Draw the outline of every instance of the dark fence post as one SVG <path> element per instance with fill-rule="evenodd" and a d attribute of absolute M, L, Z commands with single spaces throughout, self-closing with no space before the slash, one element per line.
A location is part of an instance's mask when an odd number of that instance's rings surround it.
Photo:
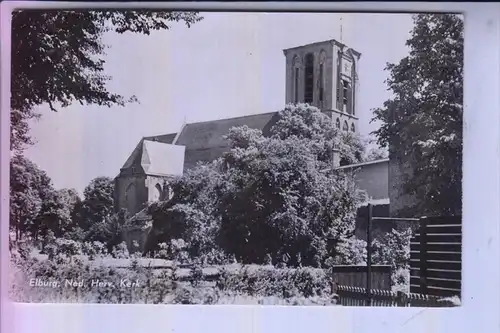
<path fill-rule="evenodd" d="M 427 294 L 427 236 L 427 227 L 428 221 L 426 217 L 420 218 L 420 231 L 419 229 L 420 237 L 420 267 L 419 271 L 420 275 L 420 286 L 421 294 Z"/>
<path fill-rule="evenodd" d="M 399 307 L 406 307 L 407 305 L 406 296 L 402 291 L 398 291 L 397 293 L 396 300 L 396 305 Z"/>
<path fill-rule="evenodd" d="M 335 304 L 340 304 L 340 297 L 338 293 L 338 285 L 334 280 L 331 284 L 332 300 L 334 305 Z"/>
<path fill-rule="evenodd" d="M 367 295 L 366 304 L 367 306 L 371 306 L 371 302 L 372 298 L 371 296 L 372 268 L 372 262 L 371 258 L 372 252 L 372 222 L 373 214 L 372 205 L 369 203 L 367 207 L 368 212 L 367 227 L 367 269 L 366 292 L 366 297 Z"/>

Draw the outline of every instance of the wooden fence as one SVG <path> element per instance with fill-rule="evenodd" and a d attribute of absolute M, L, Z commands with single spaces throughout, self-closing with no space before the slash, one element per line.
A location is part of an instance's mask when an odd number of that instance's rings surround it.
<path fill-rule="evenodd" d="M 461 257 L 462 245 L 462 229 L 461 216 L 456 216 L 452 217 L 438 217 L 422 218 L 420 221 L 420 227 L 418 231 L 411 240 L 410 247 L 410 293 L 422 294 L 445 297 L 452 296 L 461 296 L 461 279 L 462 261 Z"/>
<path fill-rule="evenodd" d="M 346 265 L 344 266 L 333 266 L 331 272 L 333 281 L 340 285 L 365 288 L 367 284 L 367 275 L 368 266 L 360 266 Z M 387 290 L 391 289 L 391 265 L 371 265 L 371 286 L 376 289 Z"/>
<path fill-rule="evenodd" d="M 458 306 L 451 299 L 447 299 L 435 296 L 411 293 L 395 292 L 388 290 L 371 289 L 370 295 L 367 295 L 366 288 L 348 286 L 340 285 L 336 285 L 335 289 L 338 296 L 337 301 L 339 305 L 346 306 L 369 306 L 392 307 L 445 307 Z"/>

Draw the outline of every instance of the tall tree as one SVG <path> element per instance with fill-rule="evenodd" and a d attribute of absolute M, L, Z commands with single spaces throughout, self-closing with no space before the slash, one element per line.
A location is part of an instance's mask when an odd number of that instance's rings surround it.
<path fill-rule="evenodd" d="M 113 179 L 106 177 L 97 177 L 91 181 L 84 190 L 84 199 L 82 203 L 81 221 L 81 227 L 86 231 L 90 229 L 92 225 L 99 223 L 103 223 L 109 220 L 113 214 L 114 192 L 114 186 Z"/>
<path fill-rule="evenodd" d="M 339 149 L 341 157 L 341 164 L 353 164 L 361 162 L 364 154 L 364 144 L 359 135 L 350 132 L 340 131 L 333 125 L 331 119 L 313 107 L 309 107 L 303 103 L 296 106 L 289 105 L 284 110 L 280 111 L 280 115 L 278 120 L 271 130 L 273 137 L 283 140 L 293 137 L 303 140 L 309 140 L 314 151 L 318 155 L 319 161 L 328 165 L 330 162 L 331 153 L 332 149 Z"/>
<path fill-rule="evenodd" d="M 322 265 L 327 258 L 337 256 L 338 245 L 341 241 L 354 235 L 356 208 L 362 198 L 352 179 L 341 171 L 335 171 L 328 168 L 330 145 L 329 140 L 303 138 L 295 135 L 280 138 L 276 137 L 263 138 L 259 131 L 246 128 L 232 129 L 228 137 L 234 142 L 242 142 L 241 137 L 252 138 L 248 145 L 242 146 L 238 144 L 223 158 L 227 167 L 224 178 L 228 181 L 219 194 L 222 238 L 226 248 L 247 262 L 263 263 L 267 254 L 279 261 L 284 256 L 290 256 L 290 264 L 297 264 L 297 258 L 301 257 L 302 265 Z M 320 114 L 320 110 L 308 110 Z"/>
<path fill-rule="evenodd" d="M 31 229 L 33 224 L 41 209 L 43 201 L 47 199 L 53 190 L 51 181 L 47 174 L 36 165 L 28 159 L 19 154 L 15 154 L 11 159 L 10 164 L 10 227 L 15 230 L 17 239 L 22 238 L 23 234 Z"/>
<path fill-rule="evenodd" d="M 131 32 L 149 35 L 153 30 L 168 30 L 173 22 L 183 21 L 188 27 L 202 19 L 196 12 L 148 11 L 58 11 L 23 10 L 12 13 L 12 42 L 11 59 L 12 63 L 11 82 L 11 149 L 18 150 L 32 143 L 29 133 L 28 121 L 39 116 L 33 107 L 47 103 L 52 111 L 57 111 L 58 107 L 67 107 L 72 103 L 106 105 L 123 105 L 127 102 L 136 100 L 133 96 L 127 97 L 108 91 L 106 84 L 111 78 L 104 73 L 104 58 L 106 45 L 102 41 L 103 34 L 109 31 L 120 33 Z"/>
<path fill-rule="evenodd" d="M 42 202 L 42 206 L 33 226 L 32 233 L 36 239 L 40 233 L 44 237 L 50 229 L 56 237 L 60 237 L 75 228 L 76 226 L 73 220 L 74 211 L 78 204 L 79 198 L 75 191 L 70 189 L 63 189 L 50 191 L 47 196 Z"/>
<path fill-rule="evenodd" d="M 171 200 L 155 203 L 149 207 L 153 220 L 153 230 L 150 232 L 146 246 L 146 252 L 154 249 L 158 243 L 180 238 L 190 244 L 190 255 L 197 256 L 208 253 L 211 249 L 218 249 L 217 238 L 220 227 L 220 219 L 217 215 L 217 203 L 219 198 L 216 190 L 222 179 L 220 159 L 208 164 L 201 164 L 194 168 L 187 170 L 182 177 L 175 180 L 171 184 L 174 195 Z"/>
<path fill-rule="evenodd" d="M 329 256 L 336 257 L 339 244 L 354 234 L 356 208 L 362 198 L 352 179 L 341 171 L 331 169 L 333 148 L 340 149 L 342 158 L 349 160 L 357 159 L 357 146 L 349 146 L 349 142 L 357 142 L 356 137 L 343 135 L 325 114 L 316 108 L 305 105 L 288 106 L 280 113 L 278 121 L 272 128 L 270 137 L 265 137 L 262 132 L 245 126 L 231 129 L 227 136 L 232 148 L 222 157 L 207 165 L 201 165 L 187 173 L 173 185 L 174 197 L 170 201 L 158 204 L 153 210 L 154 228 L 161 229 L 173 237 L 184 238 L 195 252 L 203 252 L 203 248 L 213 248 L 215 244 L 247 263 L 263 263 L 270 254 L 276 261 L 283 256 L 291 256 L 291 264 L 298 263 L 298 257 L 307 265 L 322 265 Z"/>
<path fill-rule="evenodd" d="M 463 21 L 461 17 L 451 14 L 419 14 L 414 17 L 414 26 L 410 38 L 406 43 L 410 50 L 409 55 L 396 64 L 388 64 L 389 77 L 386 83 L 395 96 L 385 102 L 383 107 L 374 110 L 374 120 L 380 121 L 383 125 L 374 133 L 378 138 L 378 143 L 384 147 L 389 147 L 391 159 L 397 161 L 403 169 L 409 170 L 403 178 L 403 193 L 415 197 L 416 205 L 410 209 L 415 213 L 423 214 L 457 214 L 461 213 L 462 181 L 463 71 Z"/>

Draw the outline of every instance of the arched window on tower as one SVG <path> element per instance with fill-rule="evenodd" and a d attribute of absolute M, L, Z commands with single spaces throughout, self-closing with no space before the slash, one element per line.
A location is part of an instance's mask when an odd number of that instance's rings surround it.
<path fill-rule="evenodd" d="M 312 53 L 308 53 L 305 57 L 304 74 L 304 102 L 309 104 L 313 104 L 314 82 L 314 56 Z"/>
<path fill-rule="evenodd" d="M 351 125 L 351 131 L 354 132 L 355 132 L 355 126 L 353 122 Z"/>
<path fill-rule="evenodd" d="M 340 84 L 340 80 L 338 80 L 336 86 L 336 107 L 339 109 L 341 109 L 340 102 L 341 93 Z M 340 73 L 341 58 L 341 54 L 339 51 L 337 58 L 337 62 L 336 67 L 337 65 L 337 69 Z M 340 78 L 340 74 L 338 74 L 338 79 Z"/>
<path fill-rule="evenodd" d="M 134 183 L 131 183 L 126 189 L 125 194 L 125 198 L 126 210 L 131 214 L 135 214 L 136 212 L 137 201 L 136 196 L 136 188 Z"/>
<path fill-rule="evenodd" d="M 344 131 L 348 131 L 349 129 L 349 127 L 347 121 L 344 121 L 343 128 Z"/>
<path fill-rule="evenodd" d="M 341 125 L 340 119 L 338 117 L 336 120 L 336 128 L 339 129 L 340 129 Z"/>
<path fill-rule="evenodd" d="M 294 102 L 296 105 L 299 101 L 299 68 L 295 67 L 297 68 L 294 68 L 294 81 L 295 79 L 294 86 Z"/>
<path fill-rule="evenodd" d="M 319 103 L 320 107 L 323 107 L 325 96 L 324 97 L 325 83 L 325 72 L 324 74 L 325 69 L 324 68 L 326 60 L 326 53 L 323 51 L 320 52 L 319 63 L 319 84 Z"/>
<path fill-rule="evenodd" d="M 343 90 L 342 94 L 343 96 L 343 111 L 348 113 L 351 114 L 352 112 L 351 107 L 352 95 L 351 97 L 352 92 L 351 85 L 349 81 L 347 80 L 342 80 Z"/>
<path fill-rule="evenodd" d="M 319 66 L 319 99 L 320 105 L 322 105 L 324 100 L 324 65 L 322 62 Z"/>
<path fill-rule="evenodd" d="M 299 88 L 300 68 L 300 60 L 298 56 L 295 56 L 293 62 L 292 70 L 293 86 L 292 93 L 293 91 L 293 101 L 295 104 L 299 103 Z"/>

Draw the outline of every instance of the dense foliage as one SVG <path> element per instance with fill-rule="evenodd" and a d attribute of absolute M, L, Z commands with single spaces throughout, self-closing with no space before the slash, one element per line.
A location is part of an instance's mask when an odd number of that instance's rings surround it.
<path fill-rule="evenodd" d="M 387 149 L 382 148 L 378 147 L 374 147 L 369 150 L 368 151 L 365 156 L 364 161 L 366 162 L 378 160 L 382 159 L 386 159 L 389 157 L 389 153 Z"/>
<path fill-rule="evenodd" d="M 44 171 L 39 169 L 37 165 L 33 163 L 18 153 L 11 158 L 10 165 L 10 228 L 15 231 L 17 239 L 21 238 L 23 234 L 30 230 L 41 210 L 43 202 L 48 198 L 53 189 L 50 179 Z"/>
<path fill-rule="evenodd" d="M 10 160 L 10 175 L 11 179 L 10 194 L 10 228 L 15 234 L 15 240 L 31 239 L 35 241 L 49 237 L 64 238 L 79 242 L 88 241 L 100 241 L 107 245 L 109 249 L 121 242 L 121 232 L 128 215 L 124 212 L 113 213 L 113 200 L 114 186 L 112 178 L 100 177 L 93 179 L 85 189 L 83 201 L 75 190 L 71 189 L 54 190 L 50 179 L 44 171 L 40 170 L 36 164 L 19 154 L 15 154 Z"/>
<path fill-rule="evenodd" d="M 463 105 L 463 21 L 461 17 L 451 14 L 419 14 L 414 17 L 415 25 L 407 44 L 410 49 L 409 55 L 396 64 L 389 64 L 386 69 L 390 72 L 387 84 L 394 97 L 385 102 L 383 107 L 375 110 L 374 120 L 381 121 L 381 128 L 374 132 L 377 136 L 379 144 L 390 149 L 391 158 L 400 164 L 405 174 L 403 192 L 416 198 L 416 206 L 411 208 L 420 215 L 447 215 L 460 214 L 462 193 L 461 183 L 462 177 Z"/>
<path fill-rule="evenodd" d="M 60 237 L 67 232 L 69 232 L 76 226 L 73 219 L 80 200 L 78 196 L 74 190 L 63 189 L 58 191 L 53 190 L 49 192 L 47 196 L 42 203 L 42 207 L 39 213 L 35 219 L 35 222 L 30 230 L 32 235 L 36 238 L 40 235 L 45 236 L 49 230 L 53 232 L 56 237 Z"/>
<path fill-rule="evenodd" d="M 187 173 L 173 184 L 174 197 L 169 201 L 154 205 L 151 210 L 154 217 L 156 233 L 172 238 L 182 238 L 188 242 L 192 255 L 200 255 L 210 249 L 217 248 L 245 263 L 263 263 L 271 256 L 273 264 L 284 261 L 291 266 L 300 264 L 322 266 L 329 257 L 336 257 L 339 243 L 353 236 L 355 225 L 355 212 L 363 194 L 356 189 L 351 178 L 331 168 L 333 150 L 339 150 L 341 158 L 352 163 L 360 161 L 363 154 L 355 148 L 360 146 L 358 137 L 338 131 L 330 119 L 316 108 L 306 105 L 288 106 L 282 111 L 269 136 L 264 136 L 261 131 L 246 127 L 232 128 L 226 137 L 232 148 L 224 156 L 209 164 L 200 165 Z"/>
<path fill-rule="evenodd" d="M 412 231 L 410 227 L 405 227 L 401 226 L 388 232 L 373 240 L 372 247 L 372 259 L 375 264 L 379 264 L 390 265 L 392 269 L 392 285 L 409 286 L 410 250 L 410 239 L 412 235 Z"/>
<path fill-rule="evenodd" d="M 106 177 L 97 177 L 90 182 L 84 189 L 84 197 L 81 209 L 81 217 L 80 226 L 85 229 L 88 229 L 97 224 L 109 220 L 113 213 L 114 195 L 114 182 L 112 178 Z"/>
<path fill-rule="evenodd" d="M 173 22 L 183 21 L 188 27 L 202 19 L 196 12 L 156 12 L 143 10 L 139 11 L 56 11 L 20 10 L 12 13 L 11 88 L 11 149 L 17 150 L 32 142 L 29 133 L 28 121 L 39 116 L 33 107 L 48 103 L 51 110 L 55 111 L 60 107 L 65 107 L 75 102 L 108 106 L 115 105 L 123 105 L 130 101 L 136 101 L 135 97 L 127 97 L 108 91 L 106 84 L 111 78 L 104 73 L 104 61 L 105 50 L 108 46 L 103 43 L 103 35 L 110 30 L 119 33 L 133 32 L 149 35 L 154 30 L 168 30 Z"/>
<path fill-rule="evenodd" d="M 59 239 L 47 246 L 50 251 L 49 260 L 39 260 L 35 258 L 21 258 L 21 251 L 13 252 L 11 258 L 13 265 L 10 294 L 12 300 L 22 302 L 73 302 L 114 303 L 221 304 L 240 304 L 248 302 L 255 304 L 312 305 L 335 305 L 328 273 L 323 270 L 310 268 L 288 269 L 276 269 L 271 266 L 267 267 L 231 265 L 220 267 L 215 284 L 207 283 L 207 278 L 215 273 L 202 269 L 181 269 L 172 265 L 172 270 L 162 270 L 158 273 L 151 267 L 139 263 L 139 259 L 125 255 L 132 260 L 120 268 L 112 267 L 105 264 L 95 265 L 80 256 L 83 252 L 90 260 L 105 259 L 107 255 L 102 245 L 97 242 L 81 244 L 77 242 Z M 38 283 L 50 284 L 51 288 L 46 286 L 29 287 L 35 278 Z M 89 282 L 98 280 L 107 283 L 97 286 Z M 133 288 L 125 287 L 124 283 L 138 283 Z"/>

